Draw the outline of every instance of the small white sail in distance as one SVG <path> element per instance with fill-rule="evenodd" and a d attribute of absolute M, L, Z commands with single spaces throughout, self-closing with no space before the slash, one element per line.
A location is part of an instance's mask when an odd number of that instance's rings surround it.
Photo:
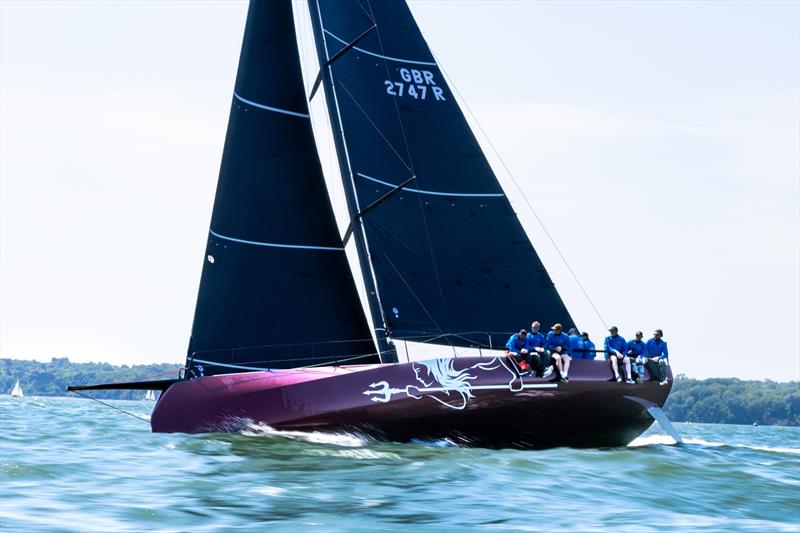
<path fill-rule="evenodd" d="M 155 401 L 155 394 L 153 390 L 147 390 L 146 395 L 144 399 L 147 401 Z"/>
<path fill-rule="evenodd" d="M 10 394 L 11 394 L 12 397 L 24 397 L 24 394 L 20 385 L 19 380 L 17 380 Z"/>

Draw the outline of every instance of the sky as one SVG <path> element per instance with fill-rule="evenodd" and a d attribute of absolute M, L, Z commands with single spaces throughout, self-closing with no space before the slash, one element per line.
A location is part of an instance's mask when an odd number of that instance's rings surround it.
<path fill-rule="evenodd" d="M 464 109 L 512 204 L 577 323 L 598 342 L 607 333 L 516 188 L 520 185 L 608 325 L 619 325 L 622 336 L 663 328 L 674 372 L 694 377 L 800 380 L 800 1 L 614 2 L 478 1 L 416 0 L 409 5 L 450 83 L 469 107 Z M 247 7 L 245 2 L 90 2 L 0 1 L 0 357 L 126 363 L 183 362 L 187 348 Z M 346 213 L 321 92 L 312 104 L 313 123 L 337 215 Z M 309 88 L 316 73 L 304 1 L 294 1 Z"/>

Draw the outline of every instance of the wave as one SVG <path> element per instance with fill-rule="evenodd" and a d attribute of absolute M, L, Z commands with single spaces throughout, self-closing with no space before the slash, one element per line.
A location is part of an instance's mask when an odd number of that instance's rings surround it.
<path fill-rule="evenodd" d="M 782 447 L 774 447 L 750 444 L 738 444 L 710 441 L 698 438 L 685 438 L 682 444 L 687 445 L 710 447 L 722 447 L 726 446 L 745 449 L 778 453 L 795 454 L 800 454 L 800 448 Z M 639 437 L 629 444 L 628 447 L 637 447 L 653 445 L 676 445 L 677 443 L 673 438 L 667 435 L 659 434 Z"/>
<path fill-rule="evenodd" d="M 741 447 L 745 447 L 761 451 L 766 451 L 782 453 L 793 454 L 800 454 L 800 448 L 779 447 L 757 446 L 736 445 L 734 446 Z"/>

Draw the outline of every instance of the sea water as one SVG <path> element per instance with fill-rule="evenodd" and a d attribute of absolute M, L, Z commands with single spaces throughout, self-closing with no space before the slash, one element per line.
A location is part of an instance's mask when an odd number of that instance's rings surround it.
<path fill-rule="evenodd" d="M 563 448 L 539 451 L 497 450 L 459 447 L 446 440 L 405 444 L 372 442 L 356 435 L 275 431 L 265 426 L 254 426 L 239 434 L 152 434 L 147 422 L 82 398 L 21 398 L 0 397 L 0 530 L 21 532 L 94 531 L 450 531 L 467 530 L 504 531 L 800 531 L 800 428 L 675 424 L 686 440 L 680 447 L 656 426 L 624 448 L 582 450 Z M 113 405 L 147 419 L 153 402 L 115 401 Z"/>

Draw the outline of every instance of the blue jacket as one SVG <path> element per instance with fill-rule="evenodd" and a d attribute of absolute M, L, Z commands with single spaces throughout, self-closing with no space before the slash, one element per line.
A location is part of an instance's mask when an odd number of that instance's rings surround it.
<path fill-rule="evenodd" d="M 594 359 L 597 354 L 593 352 L 596 348 L 594 343 L 589 339 L 581 339 L 581 342 L 578 348 L 580 350 L 585 350 L 582 352 L 575 353 L 576 358 L 580 356 L 583 359 Z"/>
<path fill-rule="evenodd" d="M 667 345 L 666 341 L 654 339 L 654 338 L 648 340 L 646 344 L 646 353 L 647 357 L 659 357 L 659 359 L 666 359 L 669 357 Z"/>
<path fill-rule="evenodd" d="M 541 333 L 528 333 L 526 340 L 528 345 L 527 347 L 529 352 L 538 347 L 544 347 L 545 343 L 545 336 Z"/>
<path fill-rule="evenodd" d="M 581 346 L 582 339 L 580 335 L 581 334 L 576 334 L 572 335 L 569 335 L 570 347 L 571 351 L 573 351 L 580 348 Z"/>
<path fill-rule="evenodd" d="M 561 353 L 570 354 L 571 348 L 570 340 L 569 336 L 563 333 L 556 335 L 551 330 L 547 335 L 545 343 L 545 348 L 552 351 L 556 351 L 555 349 L 560 346 L 561 348 Z"/>
<path fill-rule="evenodd" d="M 516 333 L 511 336 L 505 347 L 510 351 L 508 352 L 519 353 L 523 348 L 527 348 L 528 341 L 527 340 L 527 335 L 525 339 L 520 339 L 518 333 Z"/>
<path fill-rule="evenodd" d="M 607 357 L 614 353 L 614 350 L 617 350 L 624 355 L 626 352 L 627 344 L 624 338 L 618 335 L 617 337 L 608 336 L 605 340 L 604 347 Z"/>
<path fill-rule="evenodd" d="M 632 340 L 627 343 L 625 354 L 631 355 L 635 357 L 643 356 L 646 352 L 646 343 L 643 341 Z M 630 350 L 633 354 L 627 354 Z"/>

